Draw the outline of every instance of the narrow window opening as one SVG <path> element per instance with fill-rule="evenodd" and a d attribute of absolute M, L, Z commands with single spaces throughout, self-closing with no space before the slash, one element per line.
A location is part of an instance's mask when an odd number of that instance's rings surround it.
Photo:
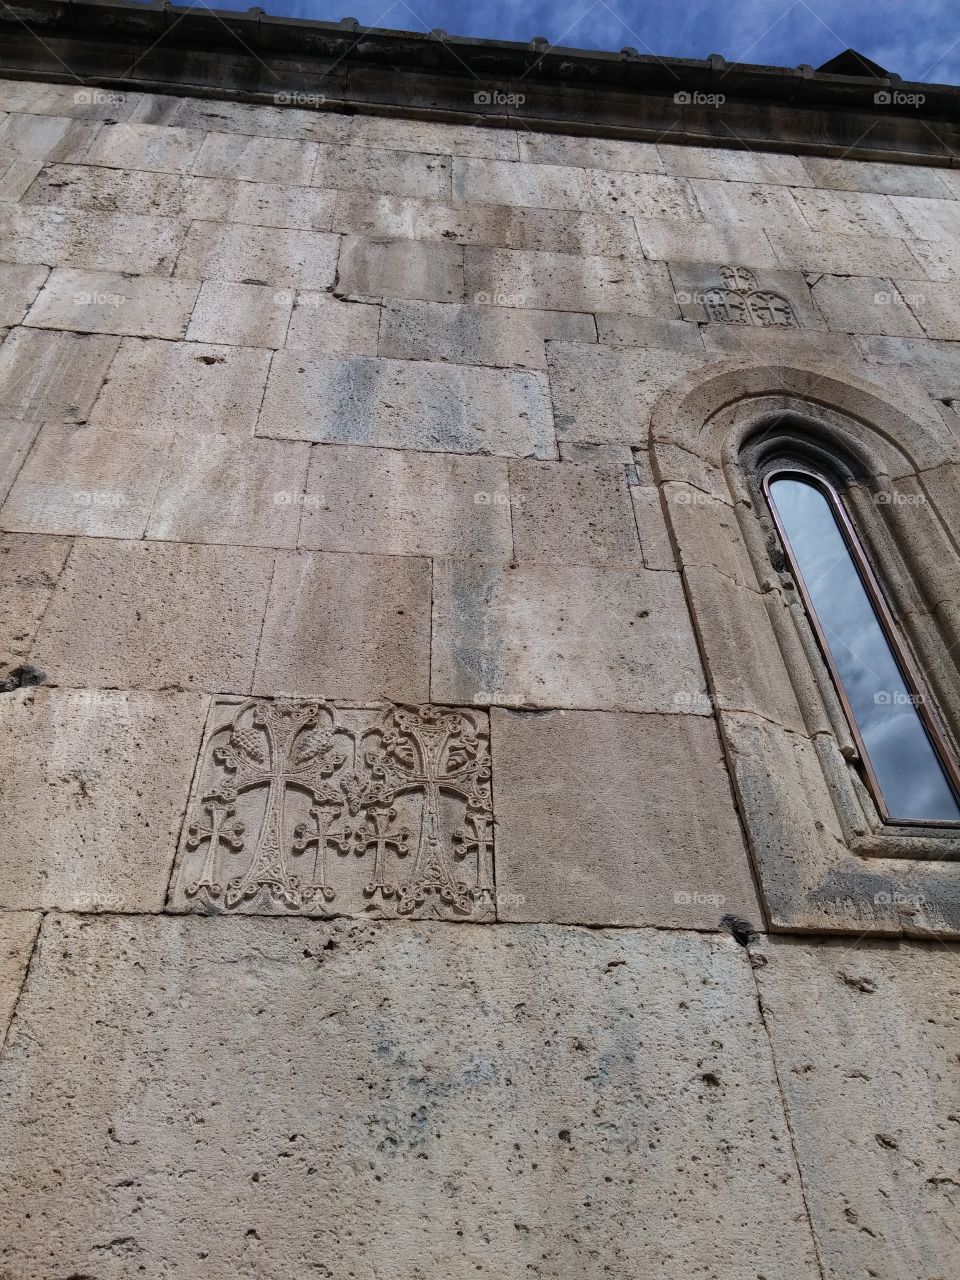
<path fill-rule="evenodd" d="M 790 564 L 861 754 L 867 779 L 884 821 L 896 824 L 960 823 L 960 773 L 940 732 L 934 710 L 917 677 L 865 555 L 835 490 L 822 478 L 800 469 L 784 468 L 767 472 L 763 487 Z"/>

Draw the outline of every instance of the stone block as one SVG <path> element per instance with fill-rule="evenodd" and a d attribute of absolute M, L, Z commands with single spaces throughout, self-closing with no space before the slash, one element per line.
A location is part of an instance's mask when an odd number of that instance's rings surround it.
<path fill-rule="evenodd" d="M 105 124 L 83 157 L 84 163 L 98 166 L 181 173 L 189 173 L 199 154 L 205 136 L 202 130 L 134 123 Z"/>
<path fill-rule="evenodd" d="M 345 191 L 359 191 L 442 200 L 449 197 L 451 159 L 443 156 L 387 149 L 381 150 L 364 146 L 337 146 L 320 144 L 311 185 Z"/>
<path fill-rule="evenodd" d="M 0 734 L 6 766 L 0 779 L 0 801 L 5 817 L 3 874 L 0 878 L 0 908 L 116 912 L 161 911 L 201 739 L 206 699 L 196 694 L 34 688 L 18 690 L 0 699 Z"/>
<path fill-rule="evenodd" d="M 534 716 L 495 708 L 491 714 L 497 831 L 498 919 L 507 920 L 717 930 L 724 915 L 736 915 L 762 928 L 762 919 L 715 723 L 699 716 L 632 715 L 589 711 L 556 711 Z M 676 795 L 697 796 L 697 804 L 677 807 Z"/>
<path fill-rule="evenodd" d="M 874 192 L 894 196 L 905 196 L 950 198 L 952 193 L 940 175 L 944 171 L 927 166 L 811 156 L 803 156 L 800 162 L 812 180 L 799 181 L 796 185 L 844 191 Z"/>
<path fill-rule="evenodd" d="M 714 323 L 701 326 L 701 335 L 708 357 L 745 356 L 755 359 L 761 358 L 770 365 L 814 357 L 821 361 L 826 357 L 845 357 L 855 362 L 859 359 L 855 338 L 834 331 L 827 335 L 823 330 L 822 325 L 815 329 L 797 329 L 782 327 L 759 328 L 752 325 Z"/>
<path fill-rule="evenodd" d="M 42 914 L 38 912 L 18 912 L 8 911 L 0 915 L 0 1045 L 4 1040 L 25 979 L 42 919 Z"/>
<path fill-rule="evenodd" d="M 513 129 L 468 126 L 417 120 L 408 120 L 378 115 L 357 115 L 352 118 L 350 141 L 353 147 L 369 147 L 413 153 L 430 153 L 434 155 L 455 155 L 489 159 L 518 160 L 517 133 Z"/>
<path fill-rule="evenodd" d="M 912 240 L 908 242 L 911 255 L 920 266 L 924 277 L 931 280 L 942 281 L 960 281 L 960 238 L 946 238 L 940 241 Z M 899 269 L 899 275 L 917 276 L 916 270 L 905 266 Z"/>
<path fill-rule="evenodd" d="M 6 259 L 11 262 L 96 270 L 164 275 L 170 273 L 186 234 L 186 223 L 162 217 L 5 204 L 0 206 L 0 235 Z"/>
<path fill-rule="evenodd" d="M 458 246 L 447 242 L 431 243 L 411 240 L 380 242 L 344 236 L 337 271 L 337 286 L 340 293 L 379 300 L 385 297 L 407 298 L 459 304 L 463 297 L 463 250 Z"/>
<path fill-rule="evenodd" d="M 783 235 L 771 233 L 770 240 L 782 266 L 807 272 L 811 274 L 824 272 L 840 276 L 915 275 L 917 259 L 911 248 L 919 242 L 884 236 L 846 235 L 810 231 Z"/>
<path fill-rule="evenodd" d="M 147 538 L 173 542 L 279 547 L 295 547 L 307 472 L 309 445 L 261 440 L 237 440 L 234 436 L 191 432 L 177 434 L 168 454 L 146 531 Z"/>
<path fill-rule="evenodd" d="M 543 209 L 592 210 L 598 207 L 598 201 L 591 184 L 591 171 L 579 167 L 464 158 L 455 158 L 452 163 L 453 200 L 459 203 L 489 205 L 511 205 Z"/>
<path fill-rule="evenodd" d="M 910 234 L 921 240 L 940 241 L 960 238 L 960 202 L 956 199 L 907 197 L 891 197 L 891 203 Z"/>
<path fill-rule="evenodd" d="M 592 466 L 567 462 L 541 462 L 512 460 L 509 465 L 515 558 L 518 562 L 558 565 L 618 565 L 640 567 L 642 559 L 625 466 L 613 464 Z"/>
<path fill-rule="evenodd" d="M 559 445 L 560 458 L 564 461 L 576 463 L 601 464 L 605 463 L 630 464 L 633 460 L 633 451 L 629 445 L 580 443 L 571 443 Z"/>
<path fill-rule="evenodd" d="M 24 196 L 43 169 L 43 161 L 24 159 L 8 154 L 0 157 L 0 202 L 17 202 Z"/>
<path fill-rule="evenodd" d="M 813 1229 L 821 1253 L 834 1275 L 875 1274 L 897 1280 L 951 1274 L 957 1257 L 955 1177 L 958 1156 L 956 1131 L 957 1053 L 960 1043 L 952 961 L 954 951 L 927 943 L 771 938 L 757 975 L 764 1016 L 783 1089 Z"/>
<path fill-rule="evenodd" d="M 271 182 L 296 186 L 309 184 L 317 156 L 317 144 L 288 138 L 249 136 L 241 133 L 209 132 L 205 138 L 190 171 L 195 175 L 244 181 Z"/>
<path fill-rule="evenodd" d="M 525 130 L 519 133 L 519 158 L 527 163 L 578 167 L 592 169 L 638 173 L 664 173 L 663 164 L 656 145 L 646 142 L 588 137 L 573 137 L 556 134 L 533 133 Z"/>
<path fill-rule="evenodd" d="M 284 346 L 288 351 L 313 352 L 336 355 L 377 355 L 381 310 L 377 305 L 343 301 L 326 292 L 314 291 L 297 291 Z"/>
<path fill-rule="evenodd" d="M 71 539 L 19 534 L 0 533 L 0 680 L 25 662 L 36 633 L 67 558 L 71 545 Z"/>
<path fill-rule="evenodd" d="M 901 288 L 915 291 L 910 295 L 905 295 L 893 281 L 876 276 L 854 277 L 823 276 L 812 286 L 813 297 L 824 315 L 831 330 L 848 333 L 874 334 L 891 336 L 922 337 L 923 331 L 906 299 L 925 286 L 912 283 Z"/>
<path fill-rule="evenodd" d="M 174 98 L 156 95 L 144 95 L 133 116 L 135 122 L 170 125 L 185 129 L 254 135 L 274 139 L 294 138 L 309 141 L 332 142 L 343 141 L 352 125 L 352 118 L 334 112 L 295 108 L 290 105 L 269 105 L 259 102 L 246 102 L 187 97 Z"/>
<path fill-rule="evenodd" d="M 218 1280 L 255 1266 L 265 1279 L 312 1270 L 412 1277 L 427 1264 L 439 1277 L 480 1273 L 496 1261 L 498 1280 L 594 1276 L 609 1257 L 625 1276 L 759 1275 L 811 1280 L 819 1275 L 786 1120 L 748 963 L 733 939 L 685 932 L 378 924 L 353 921 L 220 921 L 188 917 L 52 918 L 48 921 L 0 1068 L 0 1089 L 9 1100 L 0 1123 L 5 1264 L 18 1278 L 44 1274 L 53 1255 L 62 1273 L 121 1275 L 143 1253 L 159 1273 L 188 1276 L 216 1239 L 217 1255 L 205 1268 Z M 303 1201 L 305 1178 L 325 1217 L 284 1210 Z M 57 1151 L 57 1178 L 37 1172 L 37 1150 Z M 157 1193 L 163 1214 L 146 1212 L 142 1198 Z M 255 1122 L 249 1121 L 251 1080 L 257 1081 Z"/>
<path fill-rule="evenodd" d="M 665 261 L 728 264 L 776 268 L 780 263 L 764 231 L 759 228 L 748 229 L 738 225 L 699 222 L 639 218 L 635 221 L 640 242 L 646 258 Z"/>
<path fill-rule="evenodd" d="M 54 267 L 24 323 L 31 327 L 158 338 L 177 339 L 184 336 L 199 289 L 199 283 L 170 280 L 164 277 L 120 275 Z"/>
<path fill-rule="evenodd" d="M 275 553 L 260 549 L 84 539 L 77 542 L 53 596 L 31 654 L 31 661 L 46 672 L 53 683 L 72 687 L 175 688 L 249 693 Z"/>
<path fill-rule="evenodd" d="M 656 485 L 642 483 L 632 484 L 630 490 L 641 547 L 643 564 L 648 569 L 673 572 L 680 568 L 671 543 L 662 507 L 659 490 Z"/>
<path fill-rule="evenodd" d="M 469 246 L 464 249 L 465 300 L 476 305 L 492 305 L 586 312 L 595 311 L 634 313 L 655 317 L 678 318 L 679 313 L 664 264 L 595 256 L 581 257 L 564 253 L 504 250 Z"/>
<path fill-rule="evenodd" d="M 906 376 L 922 385 L 935 397 L 947 399 L 960 398 L 960 351 L 955 344 L 921 339 L 874 337 L 862 337 L 857 340 L 857 345 L 863 352 L 868 362 L 880 368 L 891 367 L 895 376 Z"/>
<path fill-rule="evenodd" d="M 215 699 L 187 813 L 171 895 L 172 909 L 204 913 L 412 918 L 482 921 L 494 919 L 494 861 L 488 716 L 481 711 L 433 707 L 337 706 L 318 698 L 306 703 Z"/>
<path fill-rule="evenodd" d="M 116 538 L 135 538 L 143 535 L 167 452 L 166 438 L 150 433 L 114 432 L 87 425 L 54 423 L 44 424 L 0 512 L 0 527 L 11 531 Z"/>
<path fill-rule="evenodd" d="M 701 212 L 687 181 L 655 174 L 633 174 L 592 170 L 588 171 L 596 209 L 609 210 L 643 219 L 674 219 L 678 221 L 700 220 Z"/>
<path fill-rule="evenodd" d="M 588 213 L 560 210 L 545 210 L 492 205 L 454 205 L 382 195 L 338 192 L 333 225 L 336 230 L 369 237 L 425 240 L 542 251 L 554 251 L 587 256 L 642 256 L 633 218 L 608 212 Z"/>
<path fill-rule="evenodd" d="M 889 197 L 883 194 L 801 188 L 793 191 L 795 200 L 809 226 L 813 231 L 831 235 L 860 235 L 884 237 L 905 237 L 908 233 L 907 226 Z"/>
<path fill-rule="evenodd" d="M 551 392 L 556 417 L 558 438 L 563 442 L 624 443 L 644 448 L 648 441 L 650 413 L 654 404 L 673 382 L 706 363 L 705 354 L 664 347 L 616 349 L 602 346 L 551 343 L 547 352 Z"/>
<path fill-rule="evenodd" d="M 506 463 L 500 459 L 328 445 L 313 449 L 298 538 L 301 546 L 327 551 L 406 556 L 476 557 L 484 560 L 505 562 L 511 560 L 511 496 Z"/>
<path fill-rule="evenodd" d="M 666 173 L 673 176 L 724 181 L 732 183 L 744 183 L 801 186 L 809 184 L 810 178 L 800 157 L 776 153 L 660 143 L 658 147 Z"/>
<path fill-rule="evenodd" d="M 556 455 L 552 419 L 544 376 L 533 372 L 491 370 L 469 366 L 360 357 L 314 356 L 278 353 L 273 362 L 256 434 L 276 438 L 445 452 L 547 457 Z"/>
<path fill-rule="evenodd" d="M 340 237 L 318 232 L 233 224 L 221 225 L 210 222 L 195 222 L 188 233 L 176 267 L 176 276 L 276 286 L 325 289 L 334 283 Z"/>
<path fill-rule="evenodd" d="M 460 363 L 506 367 L 546 368 L 545 340 L 550 339 L 592 343 L 596 341 L 596 327 L 592 315 L 584 314 L 483 306 L 477 307 L 434 304 L 426 302 L 398 302 L 385 307 L 381 324 L 378 351 L 381 356 L 403 359 L 440 360 Z"/>
<path fill-rule="evenodd" d="M 0 348 L 0 419 L 84 421 L 98 395 L 120 342 L 116 337 L 79 335 L 19 328 L 10 332 Z"/>
<path fill-rule="evenodd" d="M 810 288 L 801 272 L 744 269 L 683 262 L 669 265 L 676 299 L 684 320 L 699 323 L 729 323 L 754 328 L 822 329 L 826 326 L 811 299 Z"/>
<path fill-rule="evenodd" d="M 98 90 L 70 83 L 59 84 L 6 80 L 1 82 L 0 97 L 4 109 L 39 115 L 67 116 L 80 119 L 114 121 L 127 118 L 143 96 L 138 93 L 126 93 L 116 90 Z"/>
<path fill-rule="evenodd" d="M 960 337 L 960 281 L 951 283 L 911 280 L 897 280 L 895 286 L 918 321 L 924 333 L 930 338 L 956 342 Z"/>
<path fill-rule="evenodd" d="M 39 428 L 39 424 L 31 421 L 9 419 L 0 422 L 0 505 L 4 501 L 22 465 L 28 454 Z"/>
<path fill-rule="evenodd" d="M 208 281 L 203 283 L 190 317 L 186 336 L 189 341 L 278 349 L 284 345 L 294 300 L 294 290 L 259 285 Z"/>
<path fill-rule="evenodd" d="M 88 149 L 99 131 L 99 125 L 64 117 L 11 113 L 0 122 L 0 165 L 13 159 L 55 162 L 78 161 Z"/>
<path fill-rule="evenodd" d="M 677 320 L 653 320 L 640 315 L 612 313 L 597 313 L 595 317 L 600 343 L 608 346 L 658 348 L 699 353 L 703 353 L 703 339 L 696 323 Z"/>
<path fill-rule="evenodd" d="M 662 487 L 664 502 L 669 515 L 671 528 L 678 547 L 681 565 L 686 569 L 703 568 L 714 570 L 742 587 L 758 590 L 757 573 L 751 561 L 741 534 L 739 521 L 733 506 L 688 483 L 667 482 Z"/>
<path fill-rule="evenodd" d="M 314 696 L 319 689 L 330 698 L 424 702 L 430 699 L 431 593 L 430 561 L 411 557 L 278 552 L 257 662 L 254 692 L 263 695 Z"/>
<path fill-rule="evenodd" d="M 703 677 L 679 575 L 591 566 L 526 565 L 513 569 L 470 561 L 443 561 L 435 564 L 434 589 L 432 696 L 443 702 L 613 710 L 674 711 L 679 695 L 703 689 Z"/>
<path fill-rule="evenodd" d="M 205 431 L 216 428 L 239 437 L 249 436 L 255 423 L 271 358 L 270 351 L 217 345 L 127 338 L 122 341 L 109 378 L 89 419 L 93 424 L 114 429 L 172 434 L 174 430 Z"/>
<path fill-rule="evenodd" d="M 0 264 L 0 326 L 14 326 L 20 324 L 47 277 L 48 271 L 45 266 L 15 265 Z"/>
<path fill-rule="evenodd" d="M 705 179 L 690 179 L 690 185 L 702 214 L 708 222 L 720 226 L 729 225 L 761 229 L 765 232 L 781 232 L 788 235 L 795 231 L 808 229 L 792 192 L 783 186 Z"/>

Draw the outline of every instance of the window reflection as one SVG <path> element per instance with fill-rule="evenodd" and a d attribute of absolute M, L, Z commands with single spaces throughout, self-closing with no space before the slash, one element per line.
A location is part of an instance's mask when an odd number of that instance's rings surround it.
<path fill-rule="evenodd" d="M 860 738 L 869 769 L 890 818 L 902 821 L 960 821 L 960 804 L 938 751 L 918 710 L 921 696 L 905 677 L 827 496 L 818 485 L 793 474 L 772 479 L 767 486 L 771 502 L 787 541 L 797 576 L 804 588 Z"/>

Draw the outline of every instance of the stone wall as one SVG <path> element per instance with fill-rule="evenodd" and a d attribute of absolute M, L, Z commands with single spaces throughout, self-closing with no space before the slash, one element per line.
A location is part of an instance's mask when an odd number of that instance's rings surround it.
<path fill-rule="evenodd" d="M 960 1258 L 956 846 L 929 841 L 912 862 L 843 807 L 843 739 L 789 645 L 790 590 L 775 576 L 725 450 L 759 413 L 804 412 L 873 444 L 880 506 L 923 513 L 904 534 L 896 617 L 930 655 L 930 680 L 950 712 L 960 597 L 960 174 L 957 170 L 600 139 L 8 81 L 0 89 L 0 714 L 0 1028 L 0 1278 L 175 1276 L 461 1280 L 465 1275 L 730 1280 L 947 1280 Z"/>

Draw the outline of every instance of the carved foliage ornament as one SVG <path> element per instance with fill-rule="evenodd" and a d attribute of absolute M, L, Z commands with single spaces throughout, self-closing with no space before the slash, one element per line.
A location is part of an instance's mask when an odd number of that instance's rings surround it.
<path fill-rule="evenodd" d="M 326 702 L 249 701 L 217 708 L 224 720 L 208 739 L 180 853 L 173 905 L 183 909 L 312 914 L 361 914 L 476 919 L 493 918 L 493 835 L 487 719 L 482 712 L 434 707 L 337 708 Z"/>
<path fill-rule="evenodd" d="M 778 293 L 759 289 L 754 272 L 741 267 L 722 267 L 719 273 L 725 287 L 710 288 L 704 295 L 703 302 L 709 321 L 765 327 L 799 328 L 799 324 L 792 306 L 786 297 Z"/>

